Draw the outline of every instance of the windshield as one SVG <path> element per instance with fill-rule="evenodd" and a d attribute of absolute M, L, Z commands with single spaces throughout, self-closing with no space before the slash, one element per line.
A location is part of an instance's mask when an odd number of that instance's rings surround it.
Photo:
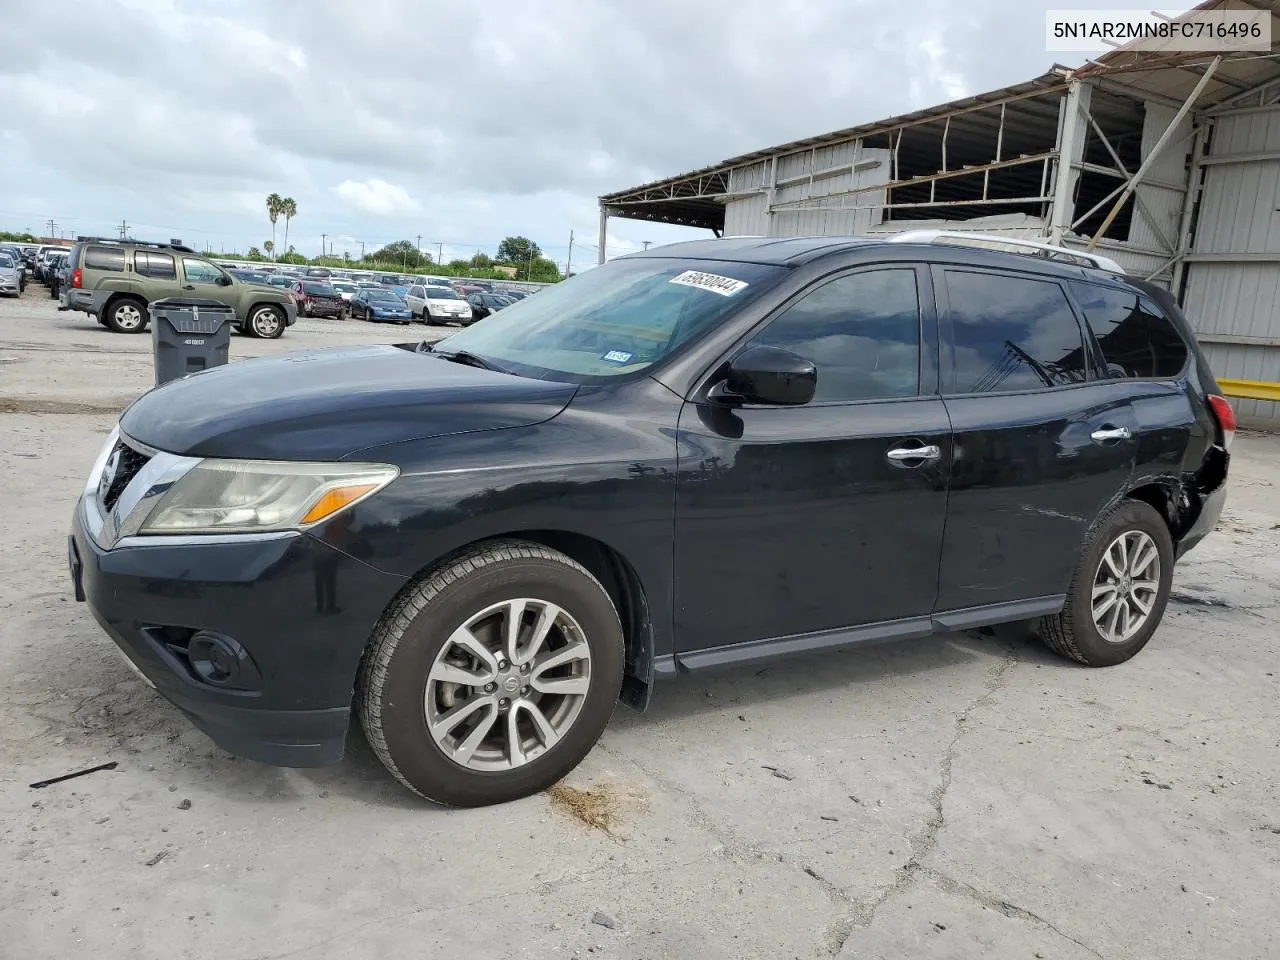
<path fill-rule="evenodd" d="M 333 287 L 327 283 L 311 282 L 302 284 L 304 293 L 315 296 L 326 296 L 331 297 L 335 295 L 335 291 Z"/>
<path fill-rule="evenodd" d="M 542 379 L 595 382 L 645 369 L 658 362 L 780 281 L 787 271 L 782 267 L 736 262 L 639 258 L 616 260 L 546 289 L 537 296 L 517 301 L 437 345 L 443 351 L 463 350 L 496 361 L 513 372 Z"/>
<path fill-rule="evenodd" d="M 342 292 L 354 292 L 357 288 L 353 284 L 335 281 L 330 284 L 336 290 Z"/>
<path fill-rule="evenodd" d="M 457 300 L 461 298 L 450 289 L 432 286 L 426 286 L 425 291 L 426 297 L 432 299 L 442 299 Z"/>
<path fill-rule="evenodd" d="M 0 254 L 0 267 L 11 268 L 14 266 L 13 260 L 9 256 L 4 254 Z"/>

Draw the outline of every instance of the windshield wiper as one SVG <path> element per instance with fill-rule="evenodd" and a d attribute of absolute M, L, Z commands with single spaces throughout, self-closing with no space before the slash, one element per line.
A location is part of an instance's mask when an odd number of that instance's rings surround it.
<path fill-rule="evenodd" d="M 508 371 L 489 360 L 464 350 L 437 350 L 432 347 L 428 347 L 429 352 L 444 359 L 449 361 L 492 371 L 507 373 Z"/>

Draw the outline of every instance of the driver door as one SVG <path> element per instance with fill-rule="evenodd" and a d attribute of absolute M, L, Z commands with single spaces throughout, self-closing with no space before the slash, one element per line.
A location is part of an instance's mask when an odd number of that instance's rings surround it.
<path fill-rule="evenodd" d="M 181 292 L 185 297 L 209 299 L 234 305 L 228 296 L 228 289 L 232 284 L 231 277 L 211 262 L 194 257 L 184 256 L 181 260 L 182 271 L 184 279 Z"/>

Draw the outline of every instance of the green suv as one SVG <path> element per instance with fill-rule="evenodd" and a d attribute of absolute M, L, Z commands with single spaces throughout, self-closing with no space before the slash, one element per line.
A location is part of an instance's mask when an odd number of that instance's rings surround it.
<path fill-rule="evenodd" d="M 235 309 L 235 327 L 248 335 L 276 339 L 297 319 L 297 305 L 291 293 L 273 287 L 243 282 L 176 241 L 168 244 L 88 238 L 81 238 L 74 244 L 65 267 L 66 282 L 60 297 L 62 310 L 78 310 L 95 315 L 99 323 L 118 333 L 137 333 L 146 330 L 149 320 L 147 305 L 153 301 L 171 297 L 212 299 Z"/>

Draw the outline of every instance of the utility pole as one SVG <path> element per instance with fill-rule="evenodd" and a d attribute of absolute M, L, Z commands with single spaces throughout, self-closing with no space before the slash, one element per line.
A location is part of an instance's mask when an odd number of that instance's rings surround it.
<path fill-rule="evenodd" d="M 643 249 L 647 251 L 652 242 L 650 241 L 642 241 Z"/>
<path fill-rule="evenodd" d="M 123 241 L 128 239 L 128 227 L 127 220 L 122 220 L 120 227 L 120 239 Z"/>
<path fill-rule="evenodd" d="M 418 258 L 418 263 L 416 264 L 416 268 L 420 268 L 422 252 L 421 253 L 422 239 L 420 233 L 416 239 L 416 250 Z"/>
<path fill-rule="evenodd" d="M 52 239 L 56 238 L 56 232 L 55 234 L 56 224 L 54 219 L 50 218 L 46 223 L 47 227 L 49 231 L 48 236 Z"/>
<path fill-rule="evenodd" d="M 441 265 L 443 261 L 443 256 L 442 249 L 443 245 L 442 242 L 437 242 L 437 265 Z"/>
<path fill-rule="evenodd" d="M 360 240 L 361 250 L 361 261 L 363 262 L 365 258 L 365 242 Z"/>
<path fill-rule="evenodd" d="M 565 276 L 566 280 L 570 274 L 571 270 L 572 254 L 573 250 L 574 234 L 573 230 L 571 229 L 568 248 L 568 256 L 566 264 Z"/>
<path fill-rule="evenodd" d="M 326 244 L 327 234 L 322 233 L 322 239 L 321 260 L 326 256 Z"/>

